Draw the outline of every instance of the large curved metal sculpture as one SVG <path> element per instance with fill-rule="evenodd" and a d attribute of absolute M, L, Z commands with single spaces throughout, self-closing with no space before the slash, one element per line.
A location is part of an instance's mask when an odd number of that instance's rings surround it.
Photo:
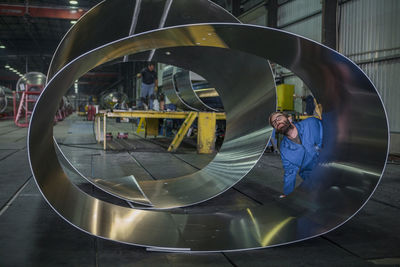
<path fill-rule="evenodd" d="M 76 169 L 75 173 L 101 190 L 121 199 L 152 207 L 154 209 L 164 209 L 192 205 L 214 197 L 230 188 L 248 173 L 257 161 L 263 152 L 267 137 L 261 134 L 256 134 L 254 138 L 250 139 L 246 145 L 255 148 L 243 162 L 239 169 L 229 175 L 227 180 L 224 170 L 220 165 L 220 155 L 224 155 L 228 151 L 246 154 L 249 150 L 242 144 L 236 143 L 233 148 L 226 145 L 222 148 L 212 162 L 205 168 L 193 174 L 160 181 L 141 181 L 140 177 L 136 177 L 132 174 L 122 177 L 116 177 L 112 180 L 99 177 L 86 177 Z M 263 115 L 274 110 L 274 100 L 272 96 L 275 90 L 273 76 L 268 63 L 265 59 L 230 50 L 198 48 L 196 54 L 201 55 L 207 52 L 211 56 L 207 63 L 223 70 L 225 62 L 236 65 L 225 79 L 228 80 L 234 77 L 241 77 L 240 83 L 245 84 L 250 88 L 246 91 L 239 89 L 237 93 L 239 98 L 245 98 L 248 94 L 259 102 L 253 107 L 249 105 L 241 108 L 242 117 L 253 117 L 257 114 L 250 111 L 258 106 L 258 120 L 242 123 L 242 128 L 236 127 L 225 138 L 225 144 L 232 143 L 230 139 L 237 138 L 243 132 L 249 133 L 256 132 L 265 127 Z M 136 2 L 141 6 L 135 5 L 135 9 L 145 10 L 149 8 L 163 9 L 169 14 L 165 19 L 165 23 L 190 22 L 198 20 L 208 21 L 213 19 L 220 21 L 236 22 L 238 21 L 224 10 L 209 1 L 199 1 L 193 6 L 188 6 L 184 0 L 170 2 L 158 2 L 158 6 L 151 1 Z M 66 36 L 58 48 L 62 50 L 65 43 L 70 43 L 77 39 L 81 39 L 86 32 L 80 33 L 80 26 L 89 27 L 96 24 L 98 29 L 99 17 L 85 16 Z M 108 11 L 118 9 L 118 2 L 104 2 L 91 10 L 90 14 L 103 14 L 105 8 Z M 199 57 L 187 50 L 180 48 L 179 53 L 175 52 L 172 58 L 179 62 L 185 62 L 189 59 L 194 60 Z M 74 53 L 88 49 L 92 44 L 79 44 L 64 50 L 66 55 L 61 58 L 72 58 Z M 184 108 L 191 108 L 176 92 L 174 88 L 170 88 L 172 98 L 175 93 L 175 103 Z M 145 59 L 149 56 L 147 52 L 142 52 L 134 55 L 121 57 L 114 60 Z M 168 55 L 152 49 L 151 57 L 161 62 L 163 56 Z M 69 170 L 74 168 L 63 155 L 60 151 L 58 154 Z M 54 58 L 49 70 L 49 77 L 56 66 L 59 59 Z M 235 86 L 225 82 L 221 84 L 226 92 Z M 102 43 L 109 37 L 104 35 L 96 38 L 97 42 Z M 235 105 L 231 105 L 227 110 L 227 114 L 233 114 Z M 211 73 L 210 67 L 206 70 L 203 62 L 202 70 Z M 135 27 L 140 29 L 142 25 L 138 21 Z M 252 75 L 258 75 L 258 80 L 253 80 Z M 198 17 L 199 12 L 208 15 Z M 223 159 L 223 166 L 229 168 Z M 232 117 L 228 117 L 227 122 L 232 121 Z M 106 32 L 107 25 L 102 24 Z M 127 22 L 132 21 L 129 16 Z M 180 15 L 171 16 L 171 13 Z M 239 84 L 238 80 L 233 84 Z M 164 16 L 160 16 L 162 21 Z M 190 64 L 186 64 L 187 69 Z"/>
<path fill-rule="evenodd" d="M 81 54 L 59 61 L 59 71 L 55 71 L 37 103 L 31 121 L 28 138 L 29 158 L 33 174 L 40 190 L 52 208 L 69 223 L 90 234 L 128 244 L 179 251 L 227 251 L 251 249 L 285 244 L 306 239 L 326 233 L 344 223 L 360 210 L 375 190 L 385 167 L 388 150 L 388 123 L 382 102 L 374 86 L 365 74 L 351 61 L 334 51 L 313 41 L 283 31 L 256 26 L 226 23 L 203 24 L 175 26 L 141 33 L 124 38 L 120 36 Z M 251 78 L 257 82 L 249 85 L 245 75 L 237 75 L 246 69 L 244 62 L 255 57 L 267 58 L 291 70 L 305 82 L 319 101 L 323 104 L 324 146 L 319 162 L 307 184 L 299 188 L 282 202 L 271 201 L 262 205 L 241 210 L 210 213 L 181 213 L 174 210 L 146 210 L 127 208 L 100 200 L 83 192 L 70 181 L 56 157 L 57 151 L 53 143 L 52 116 L 56 110 L 58 101 L 73 82 L 91 69 L 103 63 L 129 55 L 144 55 L 152 55 L 152 59 L 191 70 L 201 75 L 215 87 L 223 101 L 227 117 L 227 129 L 225 141 L 221 151 L 209 165 L 199 172 L 198 180 L 187 177 L 177 177 L 171 183 L 140 184 L 149 199 L 153 198 L 155 207 L 163 209 L 191 204 L 208 199 L 224 191 L 234 184 L 253 167 L 263 149 L 272 128 L 267 125 L 267 113 L 274 109 L 275 95 L 273 80 L 265 78 L 265 65 L 253 66 Z M 229 70 L 222 74 L 209 69 L 211 58 L 218 58 L 219 65 L 212 66 L 217 69 L 224 68 Z M 88 17 L 98 15 L 114 0 L 99 5 L 96 13 L 89 12 Z M 204 1 L 192 1 L 197 4 Z M 186 60 L 190 54 L 190 62 Z"/>

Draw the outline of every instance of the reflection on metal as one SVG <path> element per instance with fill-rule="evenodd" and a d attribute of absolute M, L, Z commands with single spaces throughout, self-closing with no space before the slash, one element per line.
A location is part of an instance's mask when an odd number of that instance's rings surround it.
<path fill-rule="evenodd" d="M 25 91 L 34 92 L 38 92 L 42 90 L 46 83 L 46 79 L 47 79 L 45 75 L 39 72 L 31 72 L 24 74 L 17 82 L 16 89 L 16 93 Z M 17 96 L 19 95 L 18 93 Z"/>
<path fill-rule="evenodd" d="M 201 98 L 214 97 L 219 97 L 218 93 L 216 92 L 215 88 L 204 88 L 196 90 L 196 94 Z"/>
<path fill-rule="evenodd" d="M 176 87 L 178 88 L 180 97 L 190 106 L 196 109 L 197 110 L 205 110 L 218 111 L 218 110 L 206 105 L 198 96 L 195 92 L 192 86 L 192 83 L 190 78 L 190 74 L 189 70 L 179 69 L 175 75 Z"/>
<path fill-rule="evenodd" d="M 254 165 L 264 150 L 266 136 L 259 134 L 248 145 L 255 148 L 240 169 L 227 179 L 221 168 L 217 174 L 214 170 L 219 163 L 218 154 L 207 168 L 193 174 L 168 180 L 137 182 L 152 204 L 153 208 L 162 209 L 186 206 L 204 201 L 217 195 L 228 189 L 241 179 Z M 193 61 L 204 60 L 203 54 L 207 53 L 212 57 L 208 60 L 209 64 L 223 69 L 227 62 L 237 66 L 230 71 L 230 75 L 247 77 L 241 80 L 253 88 L 246 92 L 253 95 L 260 102 L 255 106 L 264 105 L 257 111 L 261 114 L 255 126 L 249 121 L 243 124 L 242 130 L 236 127 L 235 131 L 231 131 L 230 136 L 236 137 L 240 135 L 240 131 L 249 133 L 265 126 L 262 114 L 272 111 L 274 102 L 263 90 L 274 92 L 274 84 L 271 70 L 266 60 L 235 51 L 216 49 L 198 48 L 195 55 L 191 50 L 183 49 L 176 50 L 173 46 L 167 51 L 151 49 L 152 58 L 159 62 L 174 60 L 176 66 L 187 64 L 188 60 Z M 201 21 L 218 21 L 237 22 L 236 18 L 211 2 L 207 1 L 194 2 L 189 7 L 184 0 L 177 0 L 169 9 L 168 24 L 185 23 Z M 226 46 L 223 40 L 211 34 L 212 28 L 205 28 L 201 31 L 190 33 L 200 40 L 206 39 L 203 34 L 207 35 L 209 44 L 218 48 Z M 111 184 L 117 181 L 107 183 L 108 189 L 104 183 L 97 184 L 100 178 L 93 179 L 80 175 L 100 189 L 109 193 L 115 192 L 116 187 Z M 163 10 L 160 14 L 164 14 L 165 7 L 160 1 L 157 5 L 150 1 L 139 2 L 140 10 Z M 70 47 L 63 53 L 61 58 L 70 58 L 77 51 L 83 51 L 92 44 L 80 43 L 72 48 Z M 71 42 L 79 35 L 81 28 L 75 26 L 67 35 L 61 44 L 59 49 L 63 47 L 65 42 Z M 174 102 L 183 109 L 187 109 L 191 107 L 180 98 L 173 86 L 169 98 L 177 97 Z M 105 8 L 117 9 L 117 2 L 113 3 L 114 8 L 111 7 L 109 2 L 103 2 L 101 7 L 94 8 L 90 13 L 103 14 Z M 78 23 L 78 25 L 96 25 L 98 17 L 90 16 L 87 21 Z M 140 59 L 147 56 L 147 51 L 123 58 Z M 236 87 L 223 82 L 220 86 L 227 92 Z M 210 68 L 206 69 L 205 63 L 201 63 L 200 72 L 208 73 L 214 71 Z M 59 59 L 55 57 L 48 73 L 53 72 Z M 235 147 L 241 147 L 239 152 L 249 153 L 243 145 L 236 144 Z M 251 106 L 242 109 L 242 116 L 246 117 L 246 111 L 251 112 Z M 137 191 L 134 186 L 129 186 L 126 191 L 132 190 L 132 195 L 136 195 Z M 209 182 L 210 177 L 209 173 L 218 178 L 213 179 L 214 187 Z M 251 73 L 259 76 L 258 80 L 252 81 Z M 125 200 L 126 192 L 116 196 Z M 96 35 L 94 40 L 100 43 L 104 42 Z M 226 111 L 233 110 L 236 106 L 232 104 Z M 225 142 L 229 144 L 230 137 L 225 135 Z M 136 29 L 143 27 L 142 23 L 137 23 Z M 219 154 L 225 154 L 224 146 L 222 147 Z M 186 69 L 190 69 L 192 65 L 182 65 Z M 108 40 L 109 36 L 103 35 L 104 40 Z M 220 79 L 213 78 L 217 85 Z M 251 72 L 251 68 L 257 68 L 257 71 Z M 230 146 L 226 146 L 228 151 L 232 150 Z M 121 58 L 114 58 L 113 62 Z M 258 89 L 258 93 L 251 94 Z M 165 88 L 171 83 L 167 82 Z M 188 186 L 194 184 L 198 187 Z M 139 8 L 135 4 L 135 9 Z"/>
<path fill-rule="evenodd" d="M 128 99 L 128 96 L 124 93 L 116 91 L 111 91 L 113 92 L 107 92 L 103 93 L 100 97 L 100 106 L 104 109 L 110 109 L 114 108 L 115 105 L 120 102 L 120 103 L 124 102 L 126 103 Z"/>
<path fill-rule="evenodd" d="M 107 239 L 129 244 L 174 251 L 234 251 L 280 245 L 303 240 L 329 232 L 345 222 L 360 210 L 375 190 L 385 166 L 388 149 L 388 124 L 383 104 L 375 88 L 369 79 L 354 63 L 331 49 L 299 36 L 269 28 L 229 23 L 206 24 L 174 26 L 118 39 L 110 34 L 110 39 L 101 41 L 102 46 L 95 46 L 85 53 L 63 55 L 63 48 L 55 54 L 66 60 L 53 60 L 61 63 L 55 67 L 59 72 L 53 74 L 38 102 L 32 117 L 28 137 L 29 158 L 33 174 L 41 192 L 53 209 L 68 222 L 85 232 Z M 227 120 L 225 141 L 220 151 L 210 164 L 196 174 L 175 178 L 170 181 L 141 182 L 140 187 L 152 204 L 161 209 L 187 205 L 206 200 L 226 190 L 239 181 L 255 164 L 262 153 L 272 128 L 267 125 L 267 114 L 275 109 L 275 90 L 273 78 L 266 62 L 257 58 L 266 58 L 291 70 L 302 79 L 323 106 L 324 146 L 318 164 L 307 182 L 287 198 L 279 202 L 272 200 L 262 205 L 241 210 L 197 213 L 162 210 L 143 210 L 124 207 L 97 199 L 83 192 L 70 181 L 57 159 L 52 136 L 52 115 L 57 110 L 58 101 L 74 81 L 98 65 L 131 54 L 147 53 L 155 48 L 154 60 L 194 71 L 209 81 L 211 86 L 216 87 L 224 104 Z M 107 12 L 118 13 L 118 0 L 102 2 L 75 25 L 87 31 L 99 25 L 93 17 Z M 174 1 L 171 7 L 172 13 L 175 3 L 182 3 L 186 1 Z M 193 1 L 194 5 L 208 2 L 202 1 Z M 228 67 L 229 71 L 217 72 Z"/>
<path fill-rule="evenodd" d="M 169 100 L 170 102 L 179 108 L 185 110 L 189 109 L 190 110 L 196 110 L 190 106 L 182 100 L 178 93 L 176 86 L 174 70 L 176 68 L 172 66 L 166 66 L 163 71 L 163 91 L 165 95 Z"/>
<path fill-rule="evenodd" d="M 180 68 L 168 65 L 164 68 L 163 73 L 163 93 L 167 96 L 171 103 L 175 105 L 179 108 L 184 110 L 207 111 L 220 111 L 217 109 L 212 107 L 205 104 L 194 90 L 191 79 L 190 71 Z M 210 92 L 214 96 L 218 96 L 213 87 L 209 89 L 215 92 Z"/>
<path fill-rule="evenodd" d="M 25 74 L 17 81 L 15 98 L 14 101 L 14 120 L 15 124 L 19 127 L 28 127 L 31 113 L 35 105 L 36 100 L 37 100 L 46 83 L 46 76 L 39 72 L 30 72 Z"/>
<path fill-rule="evenodd" d="M 6 87 L 0 86 L 0 114 L 5 113 L 11 112 L 13 109 L 13 95 L 12 91 L 8 88 Z"/>

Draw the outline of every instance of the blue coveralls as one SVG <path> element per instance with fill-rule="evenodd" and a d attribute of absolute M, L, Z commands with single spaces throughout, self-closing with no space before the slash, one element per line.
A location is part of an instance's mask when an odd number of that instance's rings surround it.
<path fill-rule="evenodd" d="M 305 181 L 310 175 L 312 170 L 317 163 L 320 149 L 322 145 L 323 133 L 322 124 L 320 120 L 316 118 L 309 118 L 294 124 L 297 128 L 301 144 L 297 144 L 285 136 L 282 141 L 280 147 L 281 157 L 284 170 L 284 189 L 283 191 L 285 195 L 289 194 L 295 189 L 296 177 L 297 171 Z"/>

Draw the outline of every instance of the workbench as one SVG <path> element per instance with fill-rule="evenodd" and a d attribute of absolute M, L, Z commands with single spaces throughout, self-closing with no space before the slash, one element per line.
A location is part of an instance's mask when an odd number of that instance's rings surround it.
<path fill-rule="evenodd" d="M 197 148 L 198 153 L 203 154 L 209 154 L 214 152 L 215 140 L 215 132 L 216 120 L 225 120 L 226 116 L 225 113 L 219 112 L 210 112 L 182 111 L 136 111 L 115 110 L 111 112 L 101 111 L 96 114 L 96 118 L 97 126 L 95 127 L 96 135 L 96 139 L 100 144 L 102 135 L 103 149 L 106 150 L 107 118 L 141 118 L 140 122 L 138 126 L 138 131 L 141 131 L 141 127 L 144 123 L 145 136 L 158 136 L 158 119 L 185 119 L 170 145 L 168 151 L 173 152 L 177 150 L 187 132 L 197 117 L 198 121 Z M 103 127 L 103 133 L 100 132 Z"/>

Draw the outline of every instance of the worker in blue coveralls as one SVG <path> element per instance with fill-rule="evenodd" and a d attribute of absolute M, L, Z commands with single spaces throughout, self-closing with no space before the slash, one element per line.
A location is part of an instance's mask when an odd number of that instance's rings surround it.
<path fill-rule="evenodd" d="M 317 163 L 322 144 L 323 134 L 322 124 L 320 120 L 314 117 L 308 118 L 300 122 L 294 123 L 289 119 L 289 116 L 281 112 L 275 112 L 270 115 L 269 120 L 270 125 L 279 133 L 285 135 L 280 145 L 280 150 L 282 162 L 284 170 L 284 183 L 283 194 L 279 198 L 284 198 L 294 190 L 296 182 L 296 176 L 298 172 L 300 176 L 305 182 L 309 178 L 313 169 Z"/>

